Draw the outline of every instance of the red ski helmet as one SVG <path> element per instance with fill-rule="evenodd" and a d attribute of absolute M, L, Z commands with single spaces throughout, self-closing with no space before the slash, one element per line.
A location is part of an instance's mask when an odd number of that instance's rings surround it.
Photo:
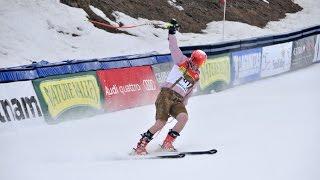
<path fill-rule="evenodd" d="M 207 56 L 205 52 L 201 50 L 196 50 L 192 52 L 190 60 L 194 63 L 199 67 L 200 67 L 206 62 L 207 58 Z"/>

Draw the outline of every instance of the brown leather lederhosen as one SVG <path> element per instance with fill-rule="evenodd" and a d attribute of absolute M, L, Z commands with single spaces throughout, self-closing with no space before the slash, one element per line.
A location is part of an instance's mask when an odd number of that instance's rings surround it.
<path fill-rule="evenodd" d="M 183 105 L 184 97 L 172 89 L 182 78 L 181 76 L 170 88 L 165 87 L 161 88 L 161 90 L 159 94 L 155 103 L 156 109 L 156 120 L 161 119 L 159 120 L 167 121 L 170 116 L 171 116 L 175 118 L 181 113 L 188 113 L 184 104 Z M 194 81 L 189 89 L 193 88 L 193 87 L 195 83 Z M 186 72 L 186 70 L 183 75 L 184 77 L 188 76 Z M 189 91 L 189 92 L 186 96 L 190 93 L 193 91 Z"/>

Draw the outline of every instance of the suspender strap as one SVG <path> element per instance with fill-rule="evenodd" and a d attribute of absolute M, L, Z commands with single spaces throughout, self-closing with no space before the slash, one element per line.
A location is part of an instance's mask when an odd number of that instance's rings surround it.
<path fill-rule="evenodd" d="M 171 89 L 183 78 L 181 77 L 173 84 L 172 85 L 170 88 Z"/>
<path fill-rule="evenodd" d="M 172 85 L 170 88 L 171 89 L 177 84 L 178 84 L 181 79 L 187 74 L 187 69 L 186 69 L 183 74 L 183 77 L 181 77 L 173 84 Z M 183 99 L 191 93 L 193 91 L 189 91 L 183 98 Z M 194 82 L 191 87 L 188 88 L 188 90 L 192 89 L 195 84 Z"/>
<path fill-rule="evenodd" d="M 183 78 L 181 77 L 169 88 L 171 89 Z M 189 91 L 183 98 L 183 99 L 191 93 L 193 91 Z M 193 83 L 191 87 L 188 88 L 188 90 L 192 89 L 194 87 L 195 83 Z"/>
<path fill-rule="evenodd" d="M 190 91 L 185 95 L 183 99 L 189 95 L 192 91 L 193 90 Z M 189 88 L 187 89 L 189 90 L 193 88 L 194 84 L 191 84 L 193 85 Z"/>

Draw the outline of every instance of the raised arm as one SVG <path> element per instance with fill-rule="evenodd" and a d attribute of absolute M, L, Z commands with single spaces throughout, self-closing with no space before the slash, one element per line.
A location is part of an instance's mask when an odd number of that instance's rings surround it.
<path fill-rule="evenodd" d="M 182 52 L 178 46 L 176 37 L 174 36 L 176 35 L 170 34 L 169 35 L 168 39 L 169 41 L 169 47 L 173 61 L 176 64 L 178 64 L 187 58 Z"/>
<path fill-rule="evenodd" d="M 168 34 L 169 32 L 168 39 L 169 43 L 169 47 L 173 61 L 175 64 L 179 64 L 184 60 L 187 58 L 182 52 L 178 46 L 177 40 L 175 36 L 175 34 L 177 30 L 180 26 L 179 25 L 175 19 L 171 19 L 170 24 L 168 30 L 169 28 Z"/>

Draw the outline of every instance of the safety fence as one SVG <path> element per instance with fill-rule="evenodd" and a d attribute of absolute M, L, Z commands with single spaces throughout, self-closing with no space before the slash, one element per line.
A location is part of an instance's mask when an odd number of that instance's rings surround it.
<path fill-rule="evenodd" d="M 124 56 L 86 60 L 68 60 L 58 63 L 50 63 L 46 61 L 37 62 L 19 67 L 0 69 L 0 129 L 38 124 L 44 122 L 51 124 L 67 120 L 93 116 L 97 114 L 116 111 L 154 103 L 156 97 L 160 89 L 160 85 L 166 78 L 173 65 L 170 54 L 148 53 L 150 54 Z M 256 38 L 210 45 L 182 47 L 184 54 L 189 55 L 195 49 L 202 49 L 209 55 L 207 63 L 200 69 L 201 73 L 200 82 L 193 95 L 201 95 L 219 91 L 239 85 L 303 68 L 320 61 L 320 25 L 295 32 L 280 35 Z"/>

